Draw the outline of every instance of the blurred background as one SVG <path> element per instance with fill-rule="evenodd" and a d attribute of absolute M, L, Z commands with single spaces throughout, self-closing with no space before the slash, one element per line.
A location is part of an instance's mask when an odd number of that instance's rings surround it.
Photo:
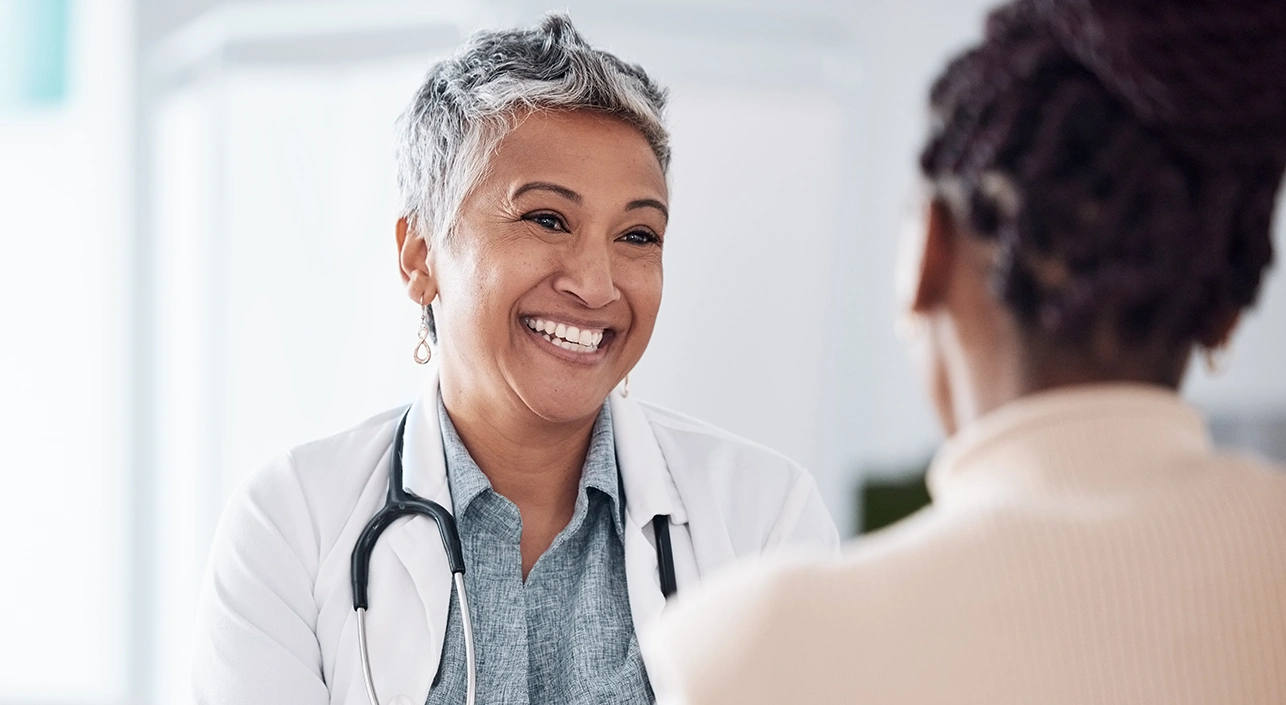
<path fill-rule="evenodd" d="M 632 379 L 633 394 L 705 419 L 783 451 L 813 469 L 843 533 L 879 524 L 922 502 L 919 473 L 941 437 L 894 334 L 893 267 L 896 233 L 914 194 L 914 156 L 925 125 L 922 107 L 929 82 L 948 56 L 979 34 L 984 0 L 794 0 L 605 0 L 554 4 L 516 0 L 256 0 L 0 0 L 0 440 L 5 484 L 0 496 L 0 603 L 10 608 L 0 638 L 0 704 L 184 703 L 192 609 L 208 545 L 226 496 L 247 474 L 292 445 L 335 432 L 414 397 L 422 374 L 410 360 L 418 316 L 395 275 L 393 123 L 429 64 L 478 27 L 532 23 L 548 10 L 567 10 L 590 40 L 642 65 L 672 89 L 672 224 L 667 243 L 665 300 L 653 343 Z M 1276 272 L 1216 377 L 1196 368 L 1185 392 L 1211 417 L 1220 443 L 1286 459 L 1286 278 Z"/>

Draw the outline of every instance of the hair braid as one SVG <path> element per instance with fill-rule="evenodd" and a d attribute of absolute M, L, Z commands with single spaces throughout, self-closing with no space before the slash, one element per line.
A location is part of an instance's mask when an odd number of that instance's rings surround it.
<path fill-rule="evenodd" d="M 931 89 L 932 131 L 920 157 L 921 168 L 973 232 L 999 245 L 995 289 L 1024 325 L 1066 342 L 1083 341 L 1106 324 L 1126 343 L 1162 337 L 1170 344 L 1209 340 L 1229 314 L 1252 304 L 1272 255 L 1271 222 L 1276 193 L 1286 164 L 1286 4 L 1276 0 L 1174 0 L 1160 5 L 1134 0 L 1019 0 L 992 13 L 983 42 L 954 60 Z"/>

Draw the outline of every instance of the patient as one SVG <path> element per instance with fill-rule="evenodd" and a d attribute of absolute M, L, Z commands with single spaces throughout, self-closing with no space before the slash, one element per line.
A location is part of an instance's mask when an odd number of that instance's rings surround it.
<path fill-rule="evenodd" d="M 679 599 L 647 647 L 658 663 L 652 672 L 658 695 L 694 705 L 773 703 L 1059 704 L 1286 703 L 1286 472 L 1258 460 L 1214 452 L 1203 418 L 1176 393 L 1193 357 L 1217 360 L 1244 310 L 1253 304 L 1272 257 L 1271 216 L 1286 162 L 1286 4 L 1278 0 L 1047 0 L 1014 2 L 991 14 L 982 43 L 953 61 L 931 89 L 932 128 L 919 160 L 928 195 L 923 226 L 912 244 L 905 300 L 935 405 L 950 438 L 930 467 L 931 508 L 851 548 L 839 563 L 795 564 L 743 575 Z"/>

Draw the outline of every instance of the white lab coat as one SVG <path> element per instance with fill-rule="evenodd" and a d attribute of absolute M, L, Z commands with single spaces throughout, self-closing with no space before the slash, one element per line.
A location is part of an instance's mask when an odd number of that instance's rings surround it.
<path fill-rule="evenodd" d="M 227 506 L 215 540 L 200 601 L 193 674 L 194 700 L 209 705 L 364 705 L 368 702 L 360 666 L 350 580 L 350 555 L 360 531 L 384 503 L 392 439 L 402 408 L 376 417 L 347 432 L 297 448 L 251 477 Z M 655 515 L 669 515 L 678 589 L 684 592 L 735 560 L 785 549 L 836 552 L 839 538 L 809 473 L 774 452 L 702 423 L 613 393 L 610 399 L 617 455 L 626 497 L 625 556 L 630 605 L 636 631 L 642 639 L 663 609 L 651 521 Z M 443 546 L 433 521 L 415 516 L 395 522 L 379 539 L 371 557 L 368 622 L 372 668 L 381 705 L 424 704 L 440 661 L 452 584 Z M 435 373 L 409 414 L 404 443 L 404 484 L 409 491 L 451 508 L 438 415 L 438 381 Z M 487 604 L 470 604 L 475 613 L 489 608 Z"/>

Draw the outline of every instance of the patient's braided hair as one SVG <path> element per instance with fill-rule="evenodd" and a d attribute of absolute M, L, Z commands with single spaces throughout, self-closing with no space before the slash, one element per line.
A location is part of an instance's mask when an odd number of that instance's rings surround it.
<path fill-rule="evenodd" d="M 955 59 L 931 88 L 932 131 L 919 159 L 922 171 L 967 230 L 998 245 L 993 285 L 1024 328 L 1062 345 L 1087 344 L 1108 330 L 1118 345 L 1162 344 L 1187 354 L 1190 343 L 1213 344 L 1230 315 L 1253 303 L 1272 255 L 1271 222 L 1276 193 L 1286 164 L 1286 1 L 1277 0 L 1018 0 L 991 13 L 983 42 Z"/>

